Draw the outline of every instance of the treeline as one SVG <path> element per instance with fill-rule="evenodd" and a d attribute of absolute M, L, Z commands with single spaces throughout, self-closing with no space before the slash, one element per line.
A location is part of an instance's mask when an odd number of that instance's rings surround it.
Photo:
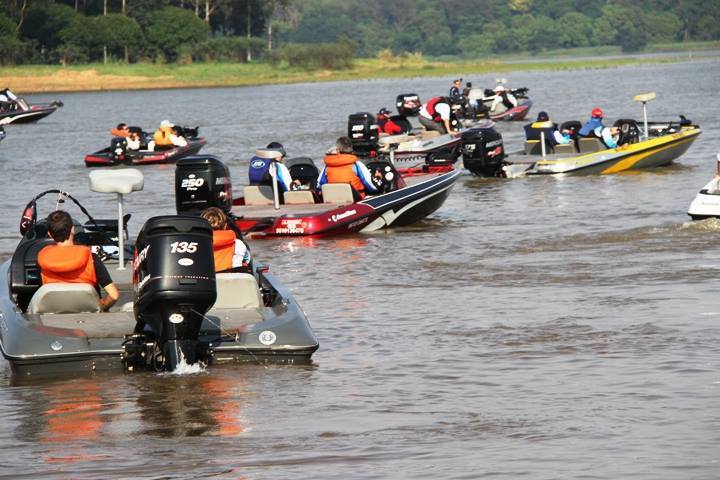
<path fill-rule="evenodd" d="M 109 61 L 162 63 L 167 62 L 220 61 L 245 62 L 261 59 L 304 68 L 347 68 L 356 55 L 368 57 L 384 54 L 420 53 L 427 56 L 458 55 L 470 58 L 511 52 L 538 51 L 560 48 L 618 45 L 625 51 L 641 50 L 647 43 L 720 39 L 720 1 L 714 0 L 181 0 L 0 0 L 0 64 L 36 63 L 63 64 Z"/>

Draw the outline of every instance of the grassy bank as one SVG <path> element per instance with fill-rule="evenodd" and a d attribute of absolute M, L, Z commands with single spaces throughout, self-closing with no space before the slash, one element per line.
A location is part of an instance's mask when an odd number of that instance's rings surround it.
<path fill-rule="evenodd" d="M 475 60 L 429 60 L 419 55 L 396 56 L 382 55 L 374 59 L 358 59 L 352 69 L 329 71 L 308 71 L 278 66 L 260 62 L 250 64 L 210 63 L 197 63 L 185 65 L 171 64 L 162 65 L 152 64 L 95 64 L 64 67 L 56 66 L 29 66 L 3 67 L 0 74 L 0 86 L 8 86 L 19 94 L 55 92 L 167 88 L 236 86 L 382 78 L 399 78 L 503 73 L 515 71 L 589 69 L 600 69 L 632 64 L 650 64 L 683 61 L 691 58 L 670 53 L 666 56 L 577 59 L 568 59 L 560 54 L 549 60 L 539 61 L 520 56 L 501 59 Z"/>

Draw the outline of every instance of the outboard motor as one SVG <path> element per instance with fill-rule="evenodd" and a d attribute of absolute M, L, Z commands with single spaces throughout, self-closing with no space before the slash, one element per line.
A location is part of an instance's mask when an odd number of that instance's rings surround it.
<path fill-rule="evenodd" d="M 351 140 L 354 153 L 361 156 L 366 156 L 371 155 L 378 150 L 378 142 L 379 134 L 378 127 L 374 114 L 365 112 L 349 115 L 348 126 L 348 136 Z"/>
<path fill-rule="evenodd" d="M 178 214 L 196 215 L 208 207 L 218 207 L 228 214 L 232 206 L 232 193 L 231 180 L 228 168 L 219 158 L 211 155 L 197 155 L 187 157 L 180 160 L 176 163 L 175 180 L 176 210 Z"/>
<path fill-rule="evenodd" d="M 127 151 L 127 139 L 122 137 L 115 137 L 111 139 L 110 152 L 112 159 L 117 162 L 121 162 L 125 159 Z"/>
<path fill-rule="evenodd" d="M 501 134 L 495 130 L 494 123 L 490 122 L 487 124 L 467 130 L 461 134 L 463 145 L 463 161 L 465 168 L 475 175 L 489 177 L 502 176 L 502 162 L 505 156 L 505 153 Z"/>
<path fill-rule="evenodd" d="M 396 97 L 396 107 L 399 114 L 403 116 L 413 116 L 417 115 L 422 105 L 420 99 L 418 95 L 414 93 L 408 94 L 401 94 Z"/>
<path fill-rule="evenodd" d="M 158 216 L 147 220 L 137 239 L 135 250 L 133 283 L 135 292 L 134 312 L 137 325 L 136 329 L 137 337 L 145 337 L 144 326 L 150 326 L 154 349 L 150 356 L 156 369 L 174 370 L 183 359 L 188 363 L 209 359 L 208 347 L 199 343 L 198 336 L 205 314 L 216 301 L 216 288 L 212 230 L 207 221 L 199 217 L 179 216 Z"/>

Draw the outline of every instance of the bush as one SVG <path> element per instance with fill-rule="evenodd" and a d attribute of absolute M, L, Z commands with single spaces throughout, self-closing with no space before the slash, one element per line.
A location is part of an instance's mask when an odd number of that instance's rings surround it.
<path fill-rule="evenodd" d="M 65 44 L 56 48 L 53 52 L 53 60 L 54 60 L 64 66 L 72 64 L 78 64 L 87 63 L 89 58 L 87 49 L 73 44 Z"/>
<path fill-rule="evenodd" d="M 26 62 L 28 58 L 32 55 L 32 45 L 29 43 L 25 43 L 14 37 L 10 36 L 0 36 L 0 65 L 13 65 Z"/>
<path fill-rule="evenodd" d="M 193 50 L 193 57 L 198 60 L 212 62 L 245 62 L 247 58 L 248 49 L 251 50 L 253 57 L 264 51 L 265 43 L 263 39 L 254 37 L 249 39 L 242 37 L 219 37 L 204 41 L 195 46 Z"/>
<path fill-rule="evenodd" d="M 356 50 L 356 46 L 349 42 L 343 42 L 339 43 L 299 44 L 286 44 L 273 53 L 270 58 L 273 63 L 285 64 L 291 67 L 296 67 L 308 70 L 325 69 L 336 70 L 352 68 Z"/>

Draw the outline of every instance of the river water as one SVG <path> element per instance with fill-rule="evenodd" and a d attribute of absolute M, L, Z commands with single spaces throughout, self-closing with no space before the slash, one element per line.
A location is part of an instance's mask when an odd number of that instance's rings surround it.
<path fill-rule="evenodd" d="M 321 345 L 311 366 L 250 365 L 214 368 L 191 375 L 142 373 L 82 376 L 78 378 L 35 381 L 13 378 L 6 363 L 0 364 L 0 475 L 4 478 L 172 478 L 473 479 L 477 478 L 538 479 L 720 479 L 720 306 L 718 302 L 720 221 L 688 222 L 687 205 L 714 173 L 720 123 L 718 97 L 720 57 L 693 62 L 590 70 L 506 74 L 512 86 L 527 86 L 535 103 L 532 115 L 544 108 L 555 120 L 585 119 L 594 106 L 603 107 L 609 119 L 642 117 L 633 95 L 654 90 L 659 98 L 649 105 L 650 119 L 676 119 L 681 112 L 702 126 L 705 133 L 674 166 L 646 172 L 575 178 L 478 179 L 463 175 L 444 206 L 424 222 L 404 229 L 341 238 L 257 240 L 250 245 L 256 258 L 268 264 L 303 305 Z M 61 187 L 76 195 L 95 216 L 113 216 L 113 196 L 89 193 L 83 155 L 106 145 L 108 128 L 122 120 L 151 129 L 164 119 L 200 127 L 209 142 L 205 152 L 219 154 L 230 166 L 236 186 L 244 182 L 253 149 L 275 140 L 284 142 L 290 154 L 317 158 L 345 131 L 347 114 L 392 106 L 396 93 L 417 91 L 423 99 L 449 89 L 448 77 L 240 88 L 68 94 L 30 97 L 34 102 L 62 98 L 65 108 L 34 125 L 11 126 L 0 148 L 5 193 L 0 200 L 0 254 L 9 256 L 18 240 L 17 226 L 24 204 L 43 189 Z M 173 166 L 144 167 L 145 190 L 126 197 L 133 235 L 151 215 L 173 213 Z M 500 124 L 507 146 L 520 146 L 521 124 Z M 464 77 L 478 85 L 493 87 L 494 75 Z"/>

